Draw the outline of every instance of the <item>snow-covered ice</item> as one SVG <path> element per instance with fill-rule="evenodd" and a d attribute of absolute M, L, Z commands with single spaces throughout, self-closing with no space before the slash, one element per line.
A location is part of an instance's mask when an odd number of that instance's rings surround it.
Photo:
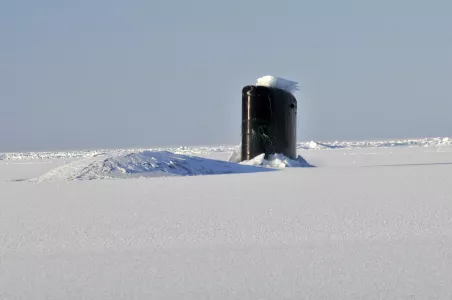
<path fill-rule="evenodd" d="M 317 168 L 286 168 L 276 171 L 229 175 L 140 178 L 132 180 L 48 181 L 36 183 L 10 181 L 14 179 L 38 177 L 60 166 L 86 158 L 96 158 L 91 151 L 4 154 L 0 166 L 0 299 L 297 299 L 452 299 L 452 148 L 448 139 L 439 138 L 390 141 L 360 141 L 316 142 L 318 147 L 308 148 L 309 141 L 299 143 L 299 154 Z M 177 147 L 173 153 L 225 161 L 236 146 L 207 147 Z M 138 151 L 124 150 L 107 150 L 99 155 L 124 155 Z"/>
<path fill-rule="evenodd" d="M 452 139 L 448 137 L 438 137 L 434 138 L 411 139 L 393 140 L 375 140 L 353 141 L 326 141 L 322 142 L 318 141 L 309 141 L 301 142 L 297 143 L 297 148 L 306 150 L 319 149 L 332 149 L 343 148 L 347 149 L 362 148 L 382 148 L 405 147 L 431 147 L 452 146 Z"/>
<path fill-rule="evenodd" d="M 220 153 L 220 155 L 226 153 L 230 155 L 233 151 L 238 149 L 239 145 L 219 145 L 217 146 L 182 146 L 174 148 L 169 147 L 165 148 L 141 148 L 119 149 L 102 149 L 84 150 L 62 151 L 28 152 L 0 153 L 0 161 L 31 160 L 51 159 L 49 160 L 64 159 L 69 160 L 94 157 L 100 155 L 120 155 L 125 153 L 129 153 L 145 151 L 168 151 L 176 154 L 197 155 L 202 156 Z M 435 148 L 439 147 L 452 146 L 452 138 L 446 137 L 436 137 L 434 138 L 404 139 L 388 140 L 341 141 L 302 141 L 297 143 L 297 149 L 301 151 L 306 150 L 335 149 L 340 148 L 344 149 L 369 148 L 383 148 L 406 147 L 431 147 Z"/>

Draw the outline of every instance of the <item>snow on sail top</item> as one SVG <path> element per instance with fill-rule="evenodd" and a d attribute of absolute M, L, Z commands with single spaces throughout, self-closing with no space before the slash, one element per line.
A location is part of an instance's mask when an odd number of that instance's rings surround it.
<path fill-rule="evenodd" d="M 257 79 L 257 81 L 256 85 L 259 86 L 263 86 L 277 88 L 284 90 L 292 94 L 294 94 L 298 89 L 298 84 L 297 82 L 286 79 L 279 77 L 268 75 L 262 77 Z"/>

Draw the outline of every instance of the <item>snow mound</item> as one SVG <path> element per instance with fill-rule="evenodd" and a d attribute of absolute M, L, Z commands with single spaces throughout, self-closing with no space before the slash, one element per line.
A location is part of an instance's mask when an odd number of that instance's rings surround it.
<path fill-rule="evenodd" d="M 310 165 L 307 161 L 300 156 L 295 160 L 288 158 L 282 154 L 269 155 L 269 159 L 265 159 L 265 154 L 261 154 L 250 160 L 241 162 L 242 165 L 259 166 L 270 168 L 283 169 L 287 167 L 315 167 Z"/>
<path fill-rule="evenodd" d="M 297 82 L 286 79 L 279 77 L 268 75 L 262 77 L 257 79 L 257 81 L 256 85 L 258 86 L 262 86 L 278 88 L 286 91 L 292 94 L 294 94 L 298 89 L 298 84 Z"/>
<path fill-rule="evenodd" d="M 117 179 L 149 177 L 186 176 L 217 174 L 250 173 L 268 171 L 268 169 L 250 165 L 242 165 L 234 163 L 191 156 L 176 154 L 165 151 L 144 151 L 142 152 L 114 155 L 102 155 L 92 158 L 81 160 L 61 166 L 39 177 L 29 180 L 35 182 L 62 180 L 82 180 L 105 179 Z"/>

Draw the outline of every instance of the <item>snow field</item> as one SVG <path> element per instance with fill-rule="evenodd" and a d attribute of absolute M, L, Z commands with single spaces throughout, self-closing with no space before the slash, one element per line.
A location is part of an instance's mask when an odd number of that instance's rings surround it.
<path fill-rule="evenodd" d="M 287 168 L 277 171 L 201 176 L 142 178 L 130 180 L 95 180 L 28 182 L 0 181 L 0 299 L 373 299 L 451 299 L 452 292 L 452 147 L 443 145 L 432 147 L 396 147 L 300 150 L 301 155 L 317 168 Z M 10 179 L 19 175 L 30 178 L 65 163 L 59 160 L 35 160 L 18 165 L 22 160 L 0 162 L 0 178 Z M 226 160 L 230 153 L 215 151 L 201 156 Z"/>

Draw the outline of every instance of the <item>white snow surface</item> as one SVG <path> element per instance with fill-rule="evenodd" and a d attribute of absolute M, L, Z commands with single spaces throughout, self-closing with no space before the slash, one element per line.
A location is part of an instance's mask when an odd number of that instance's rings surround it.
<path fill-rule="evenodd" d="M 32 182 L 14 182 L 10 180 L 36 177 L 75 160 L 74 156 L 40 154 L 30 155 L 16 154 L 0 162 L 0 299 L 10 300 L 23 299 L 49 300 L 72 299 L 383 299 L 452 299 L 452 168 L 452 148 L 448 141 L 440 138 L 397 141 L 316 142 L 314 148 L 304 148 L 310 141 L 299 143 L 299 154 L 317 168 L 286 168 L 277 171 L 209 176 L 181 176 L 119 180 L 87 180 Z M 225 147 L 179 148 L 184 155 L 227 161 L 230 151 Z M 77 159 L 94 157 L 92 150 L 71 152 Z M 106 150 L 107 155 L 125 155 L 133 150 Z"/>
<path fill-rule="evenodd" d="M 292 94 L 294 94 L 298 89 L 298 83 L 294 81 L 290 80 L 280 77 L 270 75 L 266 75 L 257 79 L 257 81 L 256 85 L 258 86 L 262 86 L 278 88 L 286 91 Z"/>

